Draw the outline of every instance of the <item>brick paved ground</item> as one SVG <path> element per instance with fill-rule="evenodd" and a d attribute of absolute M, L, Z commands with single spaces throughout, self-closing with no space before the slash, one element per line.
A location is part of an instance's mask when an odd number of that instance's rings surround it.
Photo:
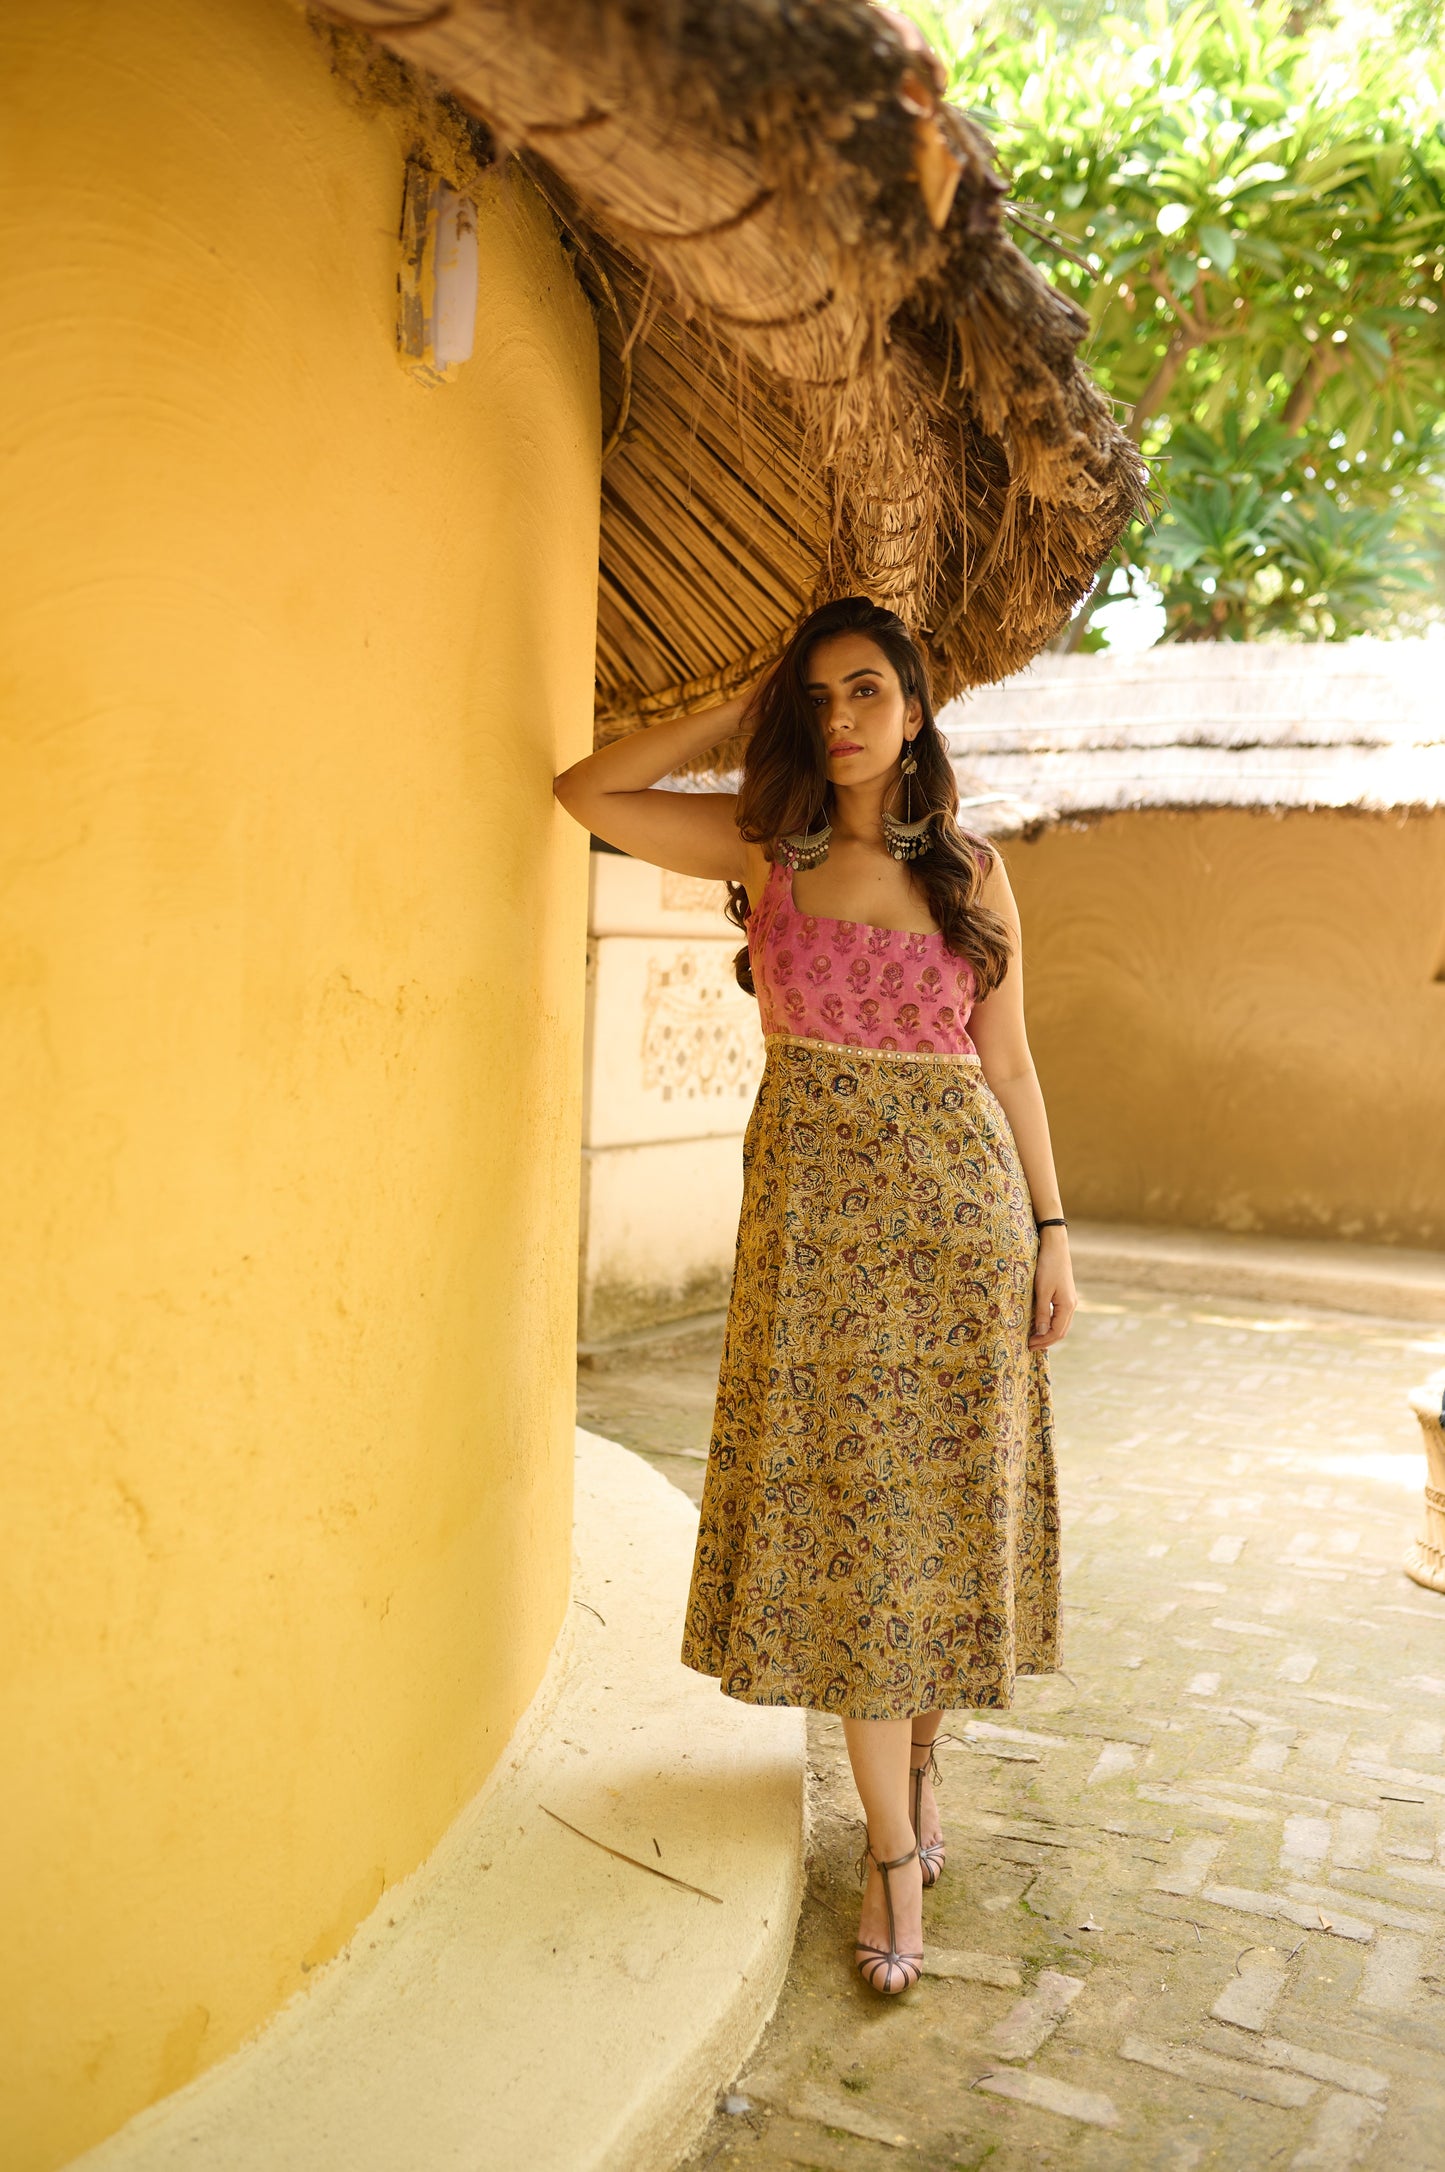
<path fill-rule="evenodd" d="M 850 1975 L 858 1824 L 837 1723 L 812 1720 L 813 1821 L 808 1890 L 790 1977 L 769 2033 L 688 2165 L 765 2172 L 778 2168 L 1121 2168 L 1429 2172 L 1445 2167 L 1445 1603 L 1406 1581 L 1397 1564 L 1417 1520 L 1423 1464 L 1404 1393 L 1445 1361 L 1442 1335 L 1329 1315 L 1096 1291 L 1055 1364 L 1065 1518 L 1066 1676 L 1022 1684 L 1014 1712 L 950 1722 L 962 1740 L 942 1752 L 949 1868 L 925 1907 L 930 1973 L 902 2002 L 877 2000 Z M 581 1423 L 641 1450 L 696 1499 L 705 1455 L 719 1338 L 714 1333 L 639 1352 L 581 1375 Z"/>

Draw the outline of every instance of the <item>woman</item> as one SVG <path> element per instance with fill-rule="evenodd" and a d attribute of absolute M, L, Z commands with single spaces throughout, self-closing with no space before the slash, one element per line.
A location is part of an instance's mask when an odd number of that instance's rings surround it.
<path fill-rule="evenodd" d="M 944 1867 L 933 1748 L 945 1707 L 1007 1707 L 1015 1675 L 1057 1667 L 1057 1523 L 1046 1355 L 1065 1335 L 1076 1302 L 1044 1107 L 1024 1030 L 1018 914 L 998 856 L 956 825 L 957 787 L 931 708 L 925 662 L 900 619 L 861 598 L 842 599 L 807 616 L 761 687 L 704 714 L 638 731 L 579 762 L 555 783 L 563 806 L 605 841 L 661 867 L 730 884 L 730 914 L 748 934 L 738 977 L 758 995 L 768 1054 L 744 1149 L 746 1190 L 682 1658 L 740 1700 L 820 1708 L 840 1715 L 868 1830 L 856 1966 L 874 1990 L 896 1994 L 917 1981 L 922 1961 L 922 1891 Z M 657 791 L 660 779 L 750 726 L 738 795 Z"/>

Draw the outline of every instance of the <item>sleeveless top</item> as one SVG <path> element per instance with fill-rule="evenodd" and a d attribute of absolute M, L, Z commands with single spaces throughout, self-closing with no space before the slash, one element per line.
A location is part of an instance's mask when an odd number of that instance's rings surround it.
<path fill-rule="evenodd" d="M 976 1054 L 967 1027 L 977 986 L 970 964 L 950 951 L 938 931 L 920 934 L 798 912 L 793 900 L 791 869 L 774 861 L 763 895 L 747 920 L 748 948 L 765 1037 L 785 1035 L 838 1044 L 909 1053 Z"/>

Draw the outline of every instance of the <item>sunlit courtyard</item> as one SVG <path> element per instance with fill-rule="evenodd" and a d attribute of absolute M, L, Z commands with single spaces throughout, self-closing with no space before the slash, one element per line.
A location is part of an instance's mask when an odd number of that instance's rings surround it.
<path fill-rule="evenodd" d="M 758 2053 L 735 2083 L 690 2165 L 827 2167 L 833 2172 L 889 2167 L 1229 2168 L 1439 2165 L 1445 2110 L 1445 1602 L 1405 1579 L 1399 1564 L 1418 1523 L 1425 1463 L 1407 1392 L 1445 1362 L 1445 1334 L 1326 1313 L 1095 1289 L 1056 1362 L 1064 1516 L 1065 1674 L 1024 1684 L 1013 1712 L 952 1716 L 941 1762 L 949 1867 L 928 1905 L 925 1980 L 899 2007 L 872 1999 L 850 1972 L 859 1836 L 839 1728 L 811 1719 L 812 1830 L 807 1898 L 787 1989 Z M 717 1339 L 695 1335 L 582 1374 L 582 1421 L 636 1447 L 695 1498 L 700 1488 Z"/>

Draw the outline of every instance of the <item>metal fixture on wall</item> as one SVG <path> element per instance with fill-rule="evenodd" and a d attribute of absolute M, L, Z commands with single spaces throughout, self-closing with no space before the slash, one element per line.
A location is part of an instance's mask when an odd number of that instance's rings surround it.
<path fill-rule="evenodd" d="M 476 205 L 417 161 L 407 165 L 401 218 L 397 334 L 399 354 L 408 371 L 425 384 L 441 384 L 455 380 L 458 366 L 470 358 L 473 346 L 478 289 L 478 249 Z"/>

